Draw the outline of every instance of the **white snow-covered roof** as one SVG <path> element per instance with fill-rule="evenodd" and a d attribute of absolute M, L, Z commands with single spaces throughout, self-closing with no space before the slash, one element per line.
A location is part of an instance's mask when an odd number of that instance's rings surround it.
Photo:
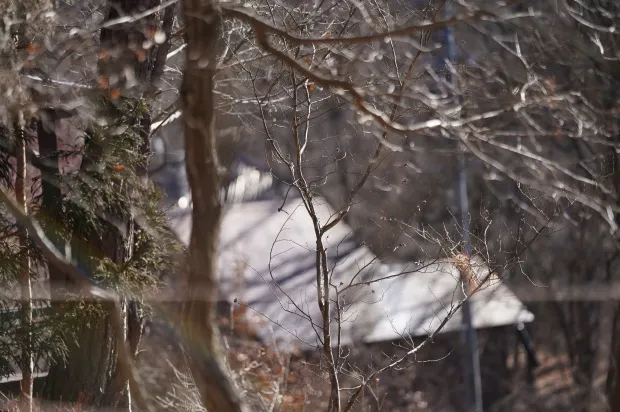
<path fill-rule="evenodd" d="M 423 336 L 434 331 L 464 296 L 463 287 L 458 269 L 451 263 L 444 261 L 433 261 L 421 265 L 403 264 L 384 265 L 378 276 L 389 279 L 378 282 L 374 292 L 381 297 L 372 305 L 357 305 L 359 323 L 351 329 L 351 340 L 356 341 L 362 339 L 366 342 L 373 342 L 396 339 L 400 336 Z M 494 277 L 487 278 L 488 266 L 474 260 L 473 266 L 478 273 L 478 279 L 488 279 L 479 290 L 471 297 L 470 308 L 474 327 L 478 329 L 530 322 L 534 319 L 533 314 L 527 310 L 521 301 L 501 281 Z M 461 326 L 461 313 L 459 309 L 451 318 L 441 331 L 445 332 L 459 330 Z"/>
<path fill-rule="evenodd" d="M 281 212 L 282 200 L 239 203 L 228 207 L 223 217 L 220 261 L 220 278 L 222 295 L 230 300 L 236 299 L 251 306 L 257 320 L 263 318 L 270 333 L 283 340 L 297 337 L 309 344 L 317 343 L 316 333 L 322 325 L 318 304 L 316 280 L 316 254 L 314 227 L 300 200 L 288 201 Z M 332 285 L 343 291 L 339 301 L 343 308 L 340 337 L 344 343 L 371 342 L 397 339 L 403 336 L 423 336 L 434 330 L 463 295 L 459 272 L 453 264 L 443 261 L 413 264 L 384 264 L 365 246 L 358 244 L 347 224 L 341 223 L 325 236 Z M 533 316 L 510 290 L 499 279 L 492 279 L 472 297 L 471 304 L 474 326 L 478 329 L 533 321 Z M 317 204 L 317 212 L 322 224 L 333 218 L 334 210 L 325 202 Z M 454 331 L 460 328 L 461 317 L 459 310 L 446 325 L 443 331 Z M 486 277 L 487 267 L 473 260 L 479 278 Z M 332 300 L 336 290 L 332 288 Z"/>
<path fill-rule="evenodd" d="M 222 299 L 247 305 L 252 309 L 247 312 L 262 338 L 305 347 L 317 344 L 323 323 L 319 312 L 316 281 L 316 248 L 314 226 L 300 199 L 290 199 L 283 205 L 283 199 L 252 201 L 226 205 L 223 215 L 219 264 L 220 291 Z M 342 344 L 366 343 L 398 339 L 404 336 L 423 336 L 434 330 L 463 295 L 459 272 L 451 263 L 444 261 L 392 264 L 384 264 L 365 246 L 356 241 L 350 228 L 343 221 L 325 235 L 332 289 L 331 297 L 335 300 L 335 287 L 343 291 L 338 300 L 343 309 L 340 335 Z M 487 328 L 533 321 L 533 316 L 510 290 L 495 277 L 470 299 L 475 328 Z M 324 201 L 318 200 L 317 213 L 322 225 L 334 216 L 334 210 Z M 174 225 L 185 242 L 189 240 L 190 218 L 186 215 L 183 223 Z M 442 332 L 459 330 L 461 319 L 459 310 L 446 325 Z M 487 267 L 472 258 L 479 279 L 486 276 Z M 332 335 L 337 336 L 336 322 L 332 322 Z M 332 301 L 332 320 L 335 316 L 335 305 Z"/>

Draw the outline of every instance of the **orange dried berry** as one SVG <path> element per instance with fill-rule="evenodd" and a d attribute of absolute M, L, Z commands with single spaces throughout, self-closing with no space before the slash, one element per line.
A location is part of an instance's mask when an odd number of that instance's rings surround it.
<path fill-rule="evenodd" d="M 311 83 L 310 82 L 307 86 L 308 93 L 309 91 L 310 93 L 313 92 L 314 88 L 314 85 Z"/>
<path fill-rule="evenodd" d="M 110 97 L 113 99 L 118 99 L 120 97 L 121 93 L 119 89 L 115 88 L 110 91 Z"/>
<path fill-rule="evenodd" d="M 548 78 L 544 80 L 544 83 L 551 91 L 555 91 L 557 87 L 557 83 L 555 79 L 553 78 Z"/>
<path fill-rule="evenodd" d="M 152 25 L 151 25 L 147 27 L 144 33 L 147 38 L 152 39 L 155 35 L 157 32 L 157 27 Z"/>
<path fill-rule="evenodd" d="M 119 164 L 115 164 L 112 168 L 114 171 L 121 172 L 125 170 L 125 166 L 123 164 L 117 163 Z"/>
<path fill-rule="evenodd" d="M 109 80 L 108 76 L 103 75 L 99 77 L 98 81 L 98 85 L 100 89 L 104 89 L 109 87 Z"/>
<path fill-rule="evenodd" d="M 34 43 L 29 43 L 27 47 L 27 50 L 29 54 L 37 54 L 41 51 L 41 47 L 38 44 Z"/>
<path fill-rule="evenodd" d="M 101 49 L 100 51 L 99 49 L 98 56 L 99 60 L 104 60 L 108 58 L 109 57 L 109 53 L 108 53 L 107 49 Z"/>
<path fill-rule="evenodd" d="M 142 49 L 135 51 L 135 53 L 136 57 L 139 62 L 144 62 L 146 59 L 146 52 Z"/>
<path fill-rule="evenodd" d="M 311 60 L 308 56 L 307 56 L 303 58 L 304 62 L 305 62 L 309 64 Z"/>

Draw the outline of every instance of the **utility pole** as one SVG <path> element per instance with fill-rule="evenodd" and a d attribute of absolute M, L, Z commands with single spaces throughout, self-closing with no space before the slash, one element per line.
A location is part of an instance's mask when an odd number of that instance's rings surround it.
<path fill-rule="evenodd" d="M 461 325 L 461 342 L 463 359 L 464 379 L 466 387 L 467 412 L 483 412 L 482 390 L 476 328 L 473 327 L 473 323 L 470 303 L 467 299 L 461 307 L 462 320 Z M 463 236 L 463 252 L 467 257 L 471 257 L 470 228 L 470 221 L 465 157 L 462 145 L 457 139 L 458 172 L 457 195 L 460 219 Z M 450 25 L 444 29 L 445 39 L 446 61 L 454 63 L 456 59 L 456 48 L 453 29 Z M 456 90 L 458 90 L 458 80 L 448 68 L 446 76 L 449 83 L 450 81 Z M 444 10 L 447 16 L 452 18 L 450 5 L 446 4 Z M 455 98 L 457 105 L 461 97 L 457 94 Z M 465 290 L 467 290 L 467 280 L 462 278 L 466 285 Z"/>

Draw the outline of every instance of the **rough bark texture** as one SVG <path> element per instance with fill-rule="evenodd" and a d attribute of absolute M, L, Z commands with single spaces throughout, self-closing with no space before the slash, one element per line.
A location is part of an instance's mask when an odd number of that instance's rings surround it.
<path fill-rule="evenodd" d="M 190 245 L 188 284 L 184 312 L 184 332 L 187 338 L 191 369 L 205 407 L 209 411 L 227 412 L 245 410 L 223 365 L 218 332 L 215 322 L 215 304 L 217 296 L 216 260 L 221 212 L 220 181 L 216 152 L 213 80 L 216 67 L 216 45 L 220 30 L 220 17 L 214 1 L 204 0 L 184 0 L 184 16 L 186 25 L 187 59 L 182 88 L 182 96 L 184 108 L 185 148 L 187 173 L 193 199 L 192 231 Z"/>

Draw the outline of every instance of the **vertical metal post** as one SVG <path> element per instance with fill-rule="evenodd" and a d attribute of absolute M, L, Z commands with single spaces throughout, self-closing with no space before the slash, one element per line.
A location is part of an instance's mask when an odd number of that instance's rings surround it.
<path fill-rule="evenodd" d="M 480 368 L 477 339 L 477 332 L 473 325 L 473 322 L 470 303 L 468 299 L 462 306 L 461 311 L 462 316 L 461 327 L 461 342 L 463 353 L 463 362 L 466 387 L 468 412 L 483 412 L 482 391 Z M 461 148 L 459 148 L 458 157 L 459 174 L 458 179 L 458 195 L 459 209 L 463 234 L 464 251 L 469 257 L 471 253 L 469 218 L 466 168 L 464 154 Z"/>
<path fill-rule="evenodd" d="M 461 329 L 461 339 L 464 374 L 464 379 L 466 386 L 467 412 L 483 412 L 481 376 L 476 330 L 473 326 L 471 309 L 469 301 L 465 301 L 461 309 L 462 318 Z M 458 154 L 458 179 L 457 196 L 463 236 L 464 253 L 471 257 L 470 228 L 466 165 L 465 158 L 462 146 L 457 140 Z M 445 33 L 445 40 L 446 60 L 454 63 L 456 59 L 456 47 L 454 37 L 453 28 L 449 26 L 444 29 Z M 457 87 L 457 78 L 447 69 L 447 80 Z M 450 17 L 450 8 L 447 4 L 444 11 Z M 461 99 L 457 94 L 454 99 Z"/>

